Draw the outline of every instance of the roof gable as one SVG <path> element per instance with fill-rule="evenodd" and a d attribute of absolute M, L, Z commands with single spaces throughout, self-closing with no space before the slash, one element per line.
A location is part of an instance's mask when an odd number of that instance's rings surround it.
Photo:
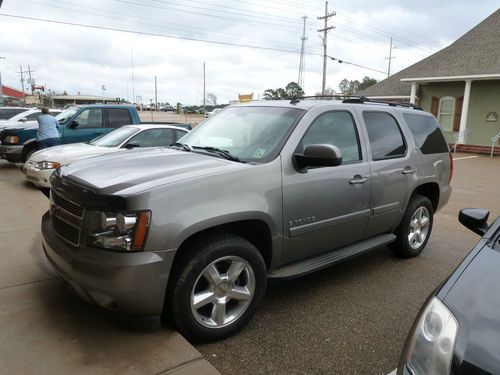
<path fill-rule="evenodd" d="M 413 78 L 459 76 L 490 74 L 500 74 L 500 8 L 449 46 L 382 81 L 364 90 L 360 94 L 369 96 L 386 95 L 410 95 L 411 84 L 399 81 L 404 78 Z"/>

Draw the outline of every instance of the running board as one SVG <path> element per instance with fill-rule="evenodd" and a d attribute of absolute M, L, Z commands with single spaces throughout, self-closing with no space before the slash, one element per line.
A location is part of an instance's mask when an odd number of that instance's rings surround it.
<path fill-rule="evenodd" d="M 276 269 L 272 273 L 268 275 L 269 278 L 278 279 L 290 278 L 304 275 L 330 266 L 352 257 L 362 254 L 366 252 L 393 242 L 397 237 L 393 234 L 383 234 L 345 247 L 298 262 L 286 265 Z"/>

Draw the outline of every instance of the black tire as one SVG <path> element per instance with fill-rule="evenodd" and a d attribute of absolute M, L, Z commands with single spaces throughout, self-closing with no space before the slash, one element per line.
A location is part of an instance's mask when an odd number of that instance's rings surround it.
<path fill-rule="evenodd" d="M 205 342 L 217 340 L 233 335 L 244 327 L 250 320 L 254 314 L 265 293 L 267 281 L 267 269 L 262 256 L 255 246 L 248 241 L 236 235 L 227 233 L 222 233 L 203 237 L 192 242 L 182 257 L 181 264 L 177 264 L 170 291 L 167 295 L 165 303 L 170 307 L 165 310 L 170 313 L 174 324 L 181 334 L 193 342 Z M 206 286 L 201 288 L 203 292 L 212 290 L 218 301 L 228 298 L 227 302 L 221 302 L 224 306 L 224 310 L 222 322 L 225 322 L 225 311 L 232 312 L 236 319 L 219 324 L 216 313 L 218 302 L 210 302 L 197 309 L 191 304 L 197 291 L 205 282 Z M 223 293 L 229 293 L 236 288 L 245 288 L 254 292 L 248 292 L 251 297 L 243 301 L 224 296 Z M 202 275 L 214 266 L 221 276 L 228 276 L 227 280 L 218 284 L 209 282 L 207 277 Z M 226 267 L 231 267 L 234 262 L 235 266 L 243 265 L 243 269 L 237 273 L 239 277 L 232 282 Z"/>
<path fill-rule="evenodd" d="M 430 237 L 432 231 L 434 210 L 432 204 L 428 198 L 417 194 L 412 196 L 401 222 L 395 232 L 397 239 L 390 246 L 397 256 L 407 258 L 418 256 L 425 247 Z M 424 226 L 420 224 L 414 215 L 418 216 L 418 211 L 428 217 L 428 225 L 426 225 L 425 238 L 421 238 L 421 241 L 416 240 L 415 237 L 421 237 Z M 414 236 L 410 241 L 410 237 L 413 232 Z M 419 231 L 418 236 L 414 234 Z"/>

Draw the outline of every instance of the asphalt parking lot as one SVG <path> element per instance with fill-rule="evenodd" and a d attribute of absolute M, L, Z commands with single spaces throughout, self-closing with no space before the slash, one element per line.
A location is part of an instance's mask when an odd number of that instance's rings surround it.
<path fill-rule="evenodd" d="M 433 233 L 425 251 L 418 258 L 403 260 L 394 257 L 390 250 L 384 248 L 314 274 L 285 282 L 270 282 L 265 300 L 253 320 L 240 334 L 219 342 L 192 347 L 168 327 L 153 331 L 131 330 L 104 318 L 92 307 L 72 296 L 55 276 L 41 253 L 39 226 L 40 215 L 46 210 L 47 199 L 24 180 L 18 168 L 0 161 L 0 205 L 2 216 L 0 251 L 5 258 L 0 267 L 0 372 L 49 374 L 60 373 L 145 373 L 156 374 L 179 373 L 216 373 L 207 360 L 223 374 L 327 374 L 386 374 L 396 367 L 403 342 L 420 306 L 427 296 L 457 265 L 477 240 L 477 236 L 460 225 L 457 220 L 458 211 L 466 206 L 490 208 L 492 218 L 500 214 L 500 158 L 476 157 L 465 154 L 456 154 L 452 200 L 435 218 Z"/>
<path fill-rule="evenodd" d="M 240 334 L 220 342 L 196 347 L 223 374 L 245 373 L 255 374 L 386 374 L 396 368 L 404 340 L 421 305 L 426 298 L 455 268 L 479 238 L 457 222 L 459 209 L 467 207 L 480 207 L 490 209 L 492 219 L 500 214 L 500 158 L 475 157 L 465 154 L 457 154 L 452 185 L 454 190 L 450 202 L 436 215 L 432 235 L 427 247 L 419 257 L 408 260 L 397 259 L 387 247 L 311 275 L 286 282 L 270 283 L 265 299 L 253 320 Z"/>

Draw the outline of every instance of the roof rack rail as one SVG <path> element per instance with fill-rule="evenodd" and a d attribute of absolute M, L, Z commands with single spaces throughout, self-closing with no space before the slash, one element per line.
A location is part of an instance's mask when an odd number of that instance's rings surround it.
<path fill-rule="evenodd" d="M 343 100 L 343 103 L 362 103 L 385 104 L 389 106 L 396 107 L 400 107 L 411 108 L 417 110 L 422 110 L 422 108 L 415 105 L 416 104 L 410 103 L 405 103 L 393 102 L 377 100 L 373 100 L 368 98 L 364 96 L 359 96 L 361 97 L 352 98 L 348 98 Z"/>
<path fill-rule="evenodd" d="M 302 99 L 320 99 L 324 98 L 331 99 L 336 99 L 343 100 L 347 98 L 359 98 L 359 96 L 358 96 L 335 94 L 336 95 L 314 95 L 291 98 L 290 104 L 294 104 L 298 103 Z"/>

